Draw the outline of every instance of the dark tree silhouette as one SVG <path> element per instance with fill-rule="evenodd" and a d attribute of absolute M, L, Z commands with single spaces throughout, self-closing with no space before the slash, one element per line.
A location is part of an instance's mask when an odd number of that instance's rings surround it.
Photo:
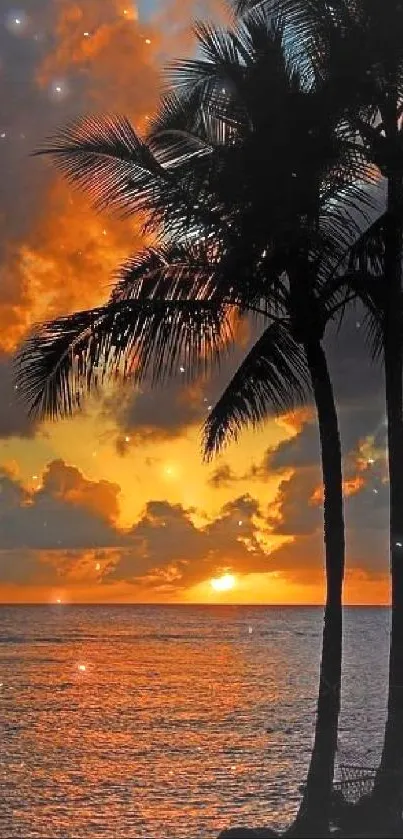
<path fill-rule="evenodd" d="M 23 347 L 18 358 L 18 385 L 32 409 L 51 416 L 68 413 L 80 404 L 84 392 L 100 386 L 107 376 L 120 375 L 139 383 L 151 376 L 153 383 L 163 383 L 183 362 L 189 380 L 212 368 L 232 340 L 230 324 L 250 313 L 257 315 L 264 331 L 210 415 L 205 428 L 205 451 L 209 456 L 246 423 L 256 424 L 271 411 L 290 410 L 312 393 L 318 414 L 324 488 L 324 523 L 327 590 L 315 742 L 302 806 L 294 829 L 299 835 L 320 836 L 328 830 L 340 703 L 342 644 L 342 592 L 344 573 L 344 536 L 341 449 L 334 397 L 322 342 L 327 324 L 352 297 L 340 275 L 358 230 L 354 215 L 364 218 L 366 201 L 358 180 L 370 178 L 362 148 L 356 143 L 327 96 L 327 88 L 314 66 L 301 68 L 289 53 L 282 23 L 260 10 L 243 19 L 235 30 L 223 30 L 200 23 L 197 28 L 201 58 L 176 62 L 169 72 L 173 91 L 164 99 L 147 140 L 141 141 L 125 118 L 96 118 L 67 126 L 44 149 L 73 183 L 86 188 L 97 207 L 121 207 L 125 213 L 144 212 L 146 228 L 159 237 L 161 245 L 131 260 L 122 270 L 110 302 L 99 309 L 60 319 L 41 327 Z"/>
<path fill-rule="evenodd" d="M 377 271 L 384 281 L 383 293 L 379 294 L 379 283 L 373 301 L 378 307 L 378 335 L 384 357 L 390 490 L 390 558 L 392 581 L 392 622 L 390 652 L 388 712 L 382 757 L 375 784 L 369 816 L 373 830 L 378 815 L 381 823 L 380 829 L 389 832 L 400 828 L 403 804 L 403 473 L 401 466 L 403 447 L 403 341 L 402 318 L 403 200 L 403 6 L 400 0 L 388 0 L 387 4 L 377 0 L 262 0 L 268 14 L 282 14 L 285 20 L 289 49 L 305 67 L 314 59 L 316 70 L 328 88 L 328 95 L 347 119 L 353 134 L 358 135 L 370 164 L 386 184 L 386 213 L 371 243 L 376 245 L 378 257 Z M 241 12 L 256 6 L 255 0 L 238 0 L 235 5 Z"/>

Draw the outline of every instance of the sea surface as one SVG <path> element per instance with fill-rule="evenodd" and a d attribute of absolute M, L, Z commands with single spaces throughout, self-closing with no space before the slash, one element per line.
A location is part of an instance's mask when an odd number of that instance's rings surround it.
<path fill-rule="evenodd" d="M 312 608 L 153 606 L 59 606 L 0 606 L 0 839 L 124 839 L 214 839 L 221 828 L 241 824 L 283 826 L 294 814 L 309 757 L 314 721 L 323 610 Z M 359 608 L 345 611 L 345 671 L 340 739 L 341 754 L 343 759 L 370 765 L 380 752 L 384 717 L 389 623 L 388 610 Z"/>

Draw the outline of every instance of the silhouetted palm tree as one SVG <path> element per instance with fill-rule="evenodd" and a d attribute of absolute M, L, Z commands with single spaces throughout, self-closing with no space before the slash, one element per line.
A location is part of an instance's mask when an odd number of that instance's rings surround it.
<path fill-rule="evenodd" d="M 32 408 L 43 414 L 69 413 L 85 392 L 117 372 L 140 383 L 151 373 L 155 382 L 169 377 L 182 362 L 190 379 L 217 361 L 229 342 L 229 312 L 241 317 L 251 311 L 263 319 L 264 331 L 206 422 L 205 449 L 210 454 L 247 422 L 258 423 L 270 410 L 283 411 L 302 402 L 311 385 L 318 414 L 324 486 L 324 510 L 327 593 L 315 743 L 298 828 L 301 834 L 320 836 L 328 828 L 340 701 L 342 638 L 342 591 L 344 572 L 344 537 L 341 450 L 334 398 L 322 342 L 326 324 L 346 301 L 332 282 L 357 229 L 350 214 L 364 198 L 354 180 L 362 174 L 361 152 L 345 137 L 316 77 L 301 77 L 284 48 L 283 27 L 261 12 L 247 17 L 234 32 L 199 24 L 197 29 L 202 58 L 176 63 L 170 74 L 175 90 L 164 100 L 147 142 L 142 142 L 125 119 L 90 120 L 69 126 L 45 149 L 73 182 L 86 187 L 97 206 L 117 205 L 129 212 L 147 212 L 147 227 L 160 235 L 166 246 L 144 254 L 126 264 L 110 303 L 100 309 L 67 317 L 46 325 L 25 344 L 19 358 L 19 386 Z"/>
<path fill-rule="evenodd" d="M 390 553 L 392 580 L 392 625 L 390 655 L 388 712 L 382 757 L 375 784 L 373 801 L 381 817 L 384 831 L 392 830 L 395 822 L 400 823 L 403 806 L 403 507 L 403 472 L 401 465 L 403 446 L 403 344 L 402 315 L 403 207 L 403 6 L 400 0 L 389 0 L 386 4 L 380 0 L 263 0 L 267 14 L 284 14 L 287 25 L 287 38 L 290 51 L 299 57 L 303 64 L 314 59 L 317 71 L 327 86 L 330 97 L 344 112 L 353 131 L 359 135 L 369 161 L 386 183 L 386 215 L 372 230 L 371 239 L 378 255 L 376 270 L 384 280 L 384 287 L 375 282 L 365 290 L 371 294 L 375 290 L 373 314 L 378 314 L 378 337 L 382 346 L 385 369 L 390 489 Z M 255 0 L 239 0 L 236 4 L 241 12 L 256 5 Z"/>

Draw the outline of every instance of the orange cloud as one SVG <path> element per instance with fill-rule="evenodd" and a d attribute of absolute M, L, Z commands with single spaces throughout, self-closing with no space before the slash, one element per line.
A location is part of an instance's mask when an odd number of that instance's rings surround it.
<path fill-rule="evenodd" d="M 365 479 L 361 476 L 356 476 L 346 480 L 343 483 L 344 494 L 348 497 L 357 494 L 365 485 Z"/>
<path fill-rule="evenodd" d="M 144 121 L 145 115 L 154 109 L 158 99 L 161 69 L 159 57 L 163 42 L 163 33 L 151 25 L 141 22 L 131 3 L 124 3 L 117 0 L 86 0 L 86 4 L 72 5 L 70 0 L 59 0 L 55 25 L 55 45 L 53 51 L 46 56 L 37 73 L 37 82 L 46 89 L 57 79 L 71 80 L 72 89 L 77 84 L 85 90 L 87 106 L 93 110 L 95 105 L 99 108 L 122 112 L 134 120 Z"/>
<path fill-rule="evenodd" d="M 55 27 L 55 48 L 45 59 L 37 74 L 38 83 L 45 87 L 51 84 L 55 78 L 62 78 L 71 74 L 78 76 L 81 82 L 87 83 L 89 101 L 103 108 L 123 112 L 132 119 L 141 123 L 155 109 L 160 91 L 161 73 L 167 58 L 190 52 L 194 47 L 193 22 L 194 16 L 223 21 L 228 19 L 228 9 L 224 0 L 206 0 L 201 4 L 195 0 L 168 0 L 161 4 L 162 8 L 147 21 L 141 20 L 136 6 L 130 0 L 88 0 L 82 5 L 72 5 L 70 0 L 58 0 Z"/>
<path fill-rule="evenodd" d="M 161 8 L 153 18 L 154 24 L 159 30 L 165 33 L 165 50 L 178 55 L 185 52 L 190 52 L 194 45 L 193 28 L 194 19 L 206 21 L 211 20 L 219 24 L 229 24 L 231 17 L 230 4 L 224 0 L 176 0 L 168 0 L 161 3 Z"/>
<path fill-rule="evenodd" d="M 129 252 L 136 250 L 144 244 L 138 224 L 128 221 L 124 222 L 96 215 L 89 206 L 85 197 L 71 192 L 70 186 L 56 179 L 45 194 L 43 211 L 33 223 L 26 239 L 10 257 L 5 269 L 5 287 L 0 306 L 0 348 L 11 352 L 33 324 L 44 319 L 100 304 L 108 297 L 112 280 L 112 273 Z"/>
<path fill-rule="evenodd" d="M 345 497 L 353 496 L 359 492 L 365 485 L 365 479 L 361 476 L 354 476 L 356 477 L 349 478 L 343 481 L 343 490 Z M 324 494 L 323 486 L 319 486 L 314 492 L 311 497 L 311 502 L 317 504 L 323 504 Z"/>
<path fill-rule="evenodd" d="M 55 175 L 44 195 L 39 216 L 33 219 L 28 233 L 22 242 L 10 243 L 3 271 L 2 299 L 0 305 L 0 348 L 11 353 L 34 323 L 79 308 L 94 306 L 104 301 L 109 292 L 112 272 L 124 256 L 137 250 L 145 243 L 140 231 L 140 220 L 123 221 L 97 215 L 90 207 L 87 198 L 76 193 Z M 156 107 L 161 87 L 161 70 L 167 54 L 191 48 L 191 20 L 197 4 L 188 0 L 185 8 L 173 1 L 149 23 L 141 22 L 132 4 L 117 0 L 86 0 L 85 4 L 71 4 L 70 0 L 58 0 L 54 10 L 54 46 L 41 63 L 36 76 L 38 85 L 46 90 L 56 79 L 63 79 L 78 101 L 77 112 L 112 111 L 126 114 L 141 132 Z M 206 5 L 206 12 L 217 10 L 221 3 L 217 0 Z M 63 120 L 55 109 L 55 126 Z M 32 160 L 27 166 L 42 165 Z"/>
<path fill-rule="evenodd" d="M 312 423 L 316 416 L 315 409 L 309 406 L 307 406 L 283 415 L 276 420 L 278 424 L 286 430 L 291 436 L 295 436 L 299 434 L 307 423 Z"/>
<path fill-rule="evenodd" d="M 89 511 L 111 522 L 115 522 L 119 515 L 119 505 L 118 500 L 120 492 L 120 487 L 105 480 L 93 481 L 86 479 L 76 467 L 67 465 L 60 459 L 49 464 L 43 476 L 43 487 L 48 494 L 57 499 Z"/>

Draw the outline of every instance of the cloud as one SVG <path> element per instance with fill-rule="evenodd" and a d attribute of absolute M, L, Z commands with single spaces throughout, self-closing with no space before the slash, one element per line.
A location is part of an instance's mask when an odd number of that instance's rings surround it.
<path fill-rule="evenodd" d="M 112 548 L 104 549 L 78 549 L 64 550 L 59 548 L 50 550 L 22 549 L 14 550 L 0 549 L 0 586 L 5 587 L 19 586 L 34 591 L 38 589 L 69 589 L 75 590 L 83 584 L 96 591 L 101 581 L 102 575 L 121 553 Z"/>
<path fill-rule="evenodd" d="M 365 440 L 372 437 L 376 438 L 374 444 L 378 448 L 385 442 L 384 405 L 382 370 L 371 362 L 368 349 L 365 345 L 362 334 L 357 327 L 356 315 L 351 312 L 345 320 L 342 333 L 338 335 L 334 328 L 330 328 L 326 343 L 328 360 L 337 408 L 342 449 L 345 465 L 349 464 Z M 314 405 L 311 410 L 298 412 L 292 417 L 284 417 L 281 422 L 291 429 L 291 436 L 276 447 L 268 449 L 262 462 L 251 471 L 251 477 L 263 476 L 275 471 L 291 469 L 302 469 L 320 464 L 320 442 L 318 425 Z"/>
<path fill-rule="evenodd" d="M 321 511 L 320 506 L 314 497 L 319 481 L 318 468 L 314 468 L 297 471 L 281 482 L 274 505 L 275 515 L 269 514 L 269 521 L 275 535 L 299 537 L 316 532 L 321 525 Z"/>
<path fill-rule="evenodd" d="M 51 462 L 44 473 L 42 483 L 38 490 L 32 492 L 16 479 L 5 473 L 0 478 L 0 550 L 32 550 L 45 551 L 63 549 L 105 548 L 120 545 L 122 537 L 115 523 L 118 513 L 119 487 L 106 481 L 93 482 L 86 479 L 77 468 L 67 465 L 61 460 Z"/>
<path fill-rule="evenodd" d="M 135 391 L 129 386 L 124 389 L 120 387 L 110 396 L 104 399 L 103 404 L 104 414 L 116 421 L 119 430 L 116 442 L 119 453 L 125 454 L 132 449 L 127 443 L 146 442 L 158 442 L 178 438 L 190 427 L 195 425 L 200 426 L 206 414 L 206 405 L 201 384 L 186 386 L 180 379 L 172 381 L 166 389 L 152 389 L 146 386 Z"/>
<path fill-rule="evenodd" d="M 184 590 L 229 569 L 233 572 L 243 574 L 270 570 L 270 560 L 267 553 L 258 542 L 256 517 L 260 515 L 258 502 L 248 496 L 241 496 L 225 506 L 215 520 L 203 527 L 196 527 L 189 512 L 180 505 L 173 505 L 165 501 L 149 502 L 141 519 L 131 530 L 130 535 L 133 547 L 123 554 L 103 582 L 122 581 L 134 584 L 142 580 L 149 585 L 153 583 L 157 586 L 169 583 L 172 591 Z"/>
<path fill-rule="evenodd" d="M 37 427 L 37 422 L 29 417 L 25 409 L 18 397 L 18 393 L 15 388 L 13 370 L 10 357 L 6 354 L 0 351 L 0 437 L 4 439 L 14 436 L 25 437 L 33 437 Z"/>
<path fill-rule="evenodd" d="M 314 582 L 322 571 L 324 551 L 323 538 L 323 507 L 320 489 L 320 471 L 314 467 L 300 468 L 281 482 L 278 493 L 267 520 L 273 534 L 292 539 L 271 552 L 272 568 L 286 576 L 290 582 Z M 384 477 L 382 464 L 367 465 L 359 475 L 363 480 L 356 480 L 352 488 L 348 483 L 345 488 L 344 509 L 345 513 L 347 566 L 349 570 L 362 573 L 373 579 L 386 576 L 388 564 L 388 485 Z"/>
<path fill-rule="evenodd" d="M 210 409 L 217 402 L 255 338 L 250 335 L 246 324 L 242 324 L 239 334 L 239 342 L 228 347 L 228 353 L 222 355 L 221 364 L 216 366 L 207 377 L 203 375 L 191 384 L 187 384 L 179 363 L 177 372 L 166 385 L 153 388 L 150 381 L 145 381 L 141 388 L 134 388 L 129 384 L 124 387 L 119 383 L 117 387 L 102 398 L 102 409 L 105 418 L 114 420 L 117 425 L 116 447 L 119 453 L 124 456 L 132 449 L 130 444 L 138 442 L 159 442 L 173 440 L 184 436 L 188 429 L 197 427 L 202 434 L 202 427 Z"/>
<path fill-rule="evenodd" d="M 163 43 L 164 34 L 150 23 L 142 23 L 133 5 L 115 0 L 103 0 L 102 4 L 94 0 L 86 0 L 86 4 L 75 4 L 68 0 L 59 0 L 56 17 L 53 27 L 53 49 L 45 55 L 37 71 L 36 77 L 40 87 L 48 90 L 54 79 L 68 79 L 75 89 L 85 89 L 87 107 L 93 111 L 95 107 L 123 113 L 144 125 L 146 115 L 151 113 L 158 101 L 161 68 L 159 58 Z"/>
<path fill-rule="evenodd" d="M 298 469 L 318 464 L 320 459 L 320 451 L 319 434 L 317 424 L 308 422 L 302 426 L 301 430 L 290 439 L 281 442 L 276 449 L 268 451 L 263 465 L 266 471 L 277 470 L 282 470 L 290 468 Z"/>
<path fill-rule="evenodd" d="M 0 585 L 17 585 L 22 587 L 39 586 L 51 586 L 56 584 L 58 580 L 58 575 L 57 570 L 53 564 L 46 560 L 40 552 L 30 550 L 26 551 L 22 550 L 18 552 L 18 556 L 12 551 L 0 549 Z"/>
<path fill-rule="evenodd" d="M 109 293 L 112 272 L 123 257 L 143 244 L 138 223 L 101 218 L 91 210 L 85 197 L 78 196 L 42 161 L 34 160 L 28 156 L 56 127 L 90 109 L 91 92 L 98 90 L 111 98 L 100 103 L 103 109 L 118 105 L 117 90 L 125 91 L 132 104 L 131 113 L 135 119 L 145 107 L 144 97 L 150 96 L 149 86 L 136 84 L 138 70 L 144 75 L 145 67 L 136 65 L 138 50 L 121 51 L 119 37 L 110 31 L 108 57 L 104 55 L 101 46 L 90 56 L 80 56 L 72 47 L 70 30 L 77 26 L 77 7 L 63 1 L 57 4 L 34 4 L 30 11 L 30 37 L 19 39 L 6 30 L 0 32 L 0 47 L 5 55 L 6 76 L 0 74 L 0 82 L 3 86 L 0 148 L 4 167 L 0 196 L 7 213 L 0 220 L 0 269 L 1 291 L 0 314 L 0 347 L 10 354 L 35 322 L 57 315 L 100 303 Z M 88 1 L 86 5 L 88 15 L 98 7 L 98 17 L 108 17 L 116 8 L 116 4 L 105 1 L 102 5 Z M 151 108 L 156 102 L 159 71 L 154 58 L 149 60 L 149 73 L 154 77 L 152 100 L 148 103 Z M 70 94 L 59 98 L 52 95 L 49 85 L 60 76 Z M 98 70 L 109 75 L 115 93 L 108 92 L 97 74 Z M 136 28 L 129 23 L 124 30 L 141 40 Z M 127 75 L 123 85 L 121 62 L 125 60 Z M 137 101 L 135 90 L 141 91 L 142 102 Z M 81 40 L 86 44 L 86 39 L 81 25 Z M 118 17 L 119 27 L 124 22 Z"/>
<path fill-rule="evenodd" d="M 228 464 L 222 464 L 221 466 L 217 467 L 210 478 L 208 482 L 210 486 L 214 489 L 220 489 L 224 487 L 228 487 L 242 478 L 236 475 Z"/>
<path fill-rule="evenodd" d="M 281 482 L 276 499 L 265 515 L 258 501 L 246 493 L 225 504 L 216 516 L 200 525 L 202 512 L 163 500 L 148 500 L 139 519 L 127 530 L 119 524 L 119 485 L 104 480 L 90 481 L 75 467 L 57 459 L 48 465 L 36 490 L 22 483 L 13 472 L 4 468 L 0 474 L 0 581 L 3 585 L 19 584 L 43 586 L 65 585 L 73 589 L 85 584 L 110 590 L 123 584 L 135 591 L 142 589 L 174 597 L 203 582 L 228 571 L 240 575 L 275 573 L 291 583 L 315 584 L 323 575 L 322 505 L 316 494 L 318 486 L 318 470 L 311 467 L 299 470 Z M 349 568 L 373 580 L 385 575 L 387 560 L 386 542 L 387 530 L 388 488 L 376 466 L 372 479 L 378 491 L 374 494 L 372 486 L 359 487 L 346 501 Z"/>
<path fill-rule="evenodd" d="M 249 496 L 240 496 L 224 506 L 217 517 L 201 528 L 193 522 L 195 511 L 164 501 L 148 501 L 140 519 L 128 530 L 119 526 L 119 487 L 107 481 L 90 481 L 76 468 L 57 459 L 49 464 L 42 477 L 42 483 L 36 490 L 26 486 L 7 469 L 0 471 L 0 582 L 4 584 L 51 585 L 61 581 L 74 586 L 87 579 L 108 584 L 122 582 L 153 587 L 168 583 L 172 592 L 182 591 L 229 568 L 236 573 L 245 574 L 269 569 L 269 558 L 258 539 L 260 512 L 258 502 Z"/>
<path fill-rule="evenodd" d="M 372 362 L 370 351 L 365 339 L 363 311 L 358 307 L 355 311 L 351 310 L 344 320 L 340 333 L 338 334 L 335 326 L 328 330 L 326 345 L 330 370 L 339 417 L 342 448 L 345 456 L 358 447 L 359 443 L 367 437 L 376 434 L 384 427 L 383 423 L 385 414 L 383 369 L 381 364 Z"/>

